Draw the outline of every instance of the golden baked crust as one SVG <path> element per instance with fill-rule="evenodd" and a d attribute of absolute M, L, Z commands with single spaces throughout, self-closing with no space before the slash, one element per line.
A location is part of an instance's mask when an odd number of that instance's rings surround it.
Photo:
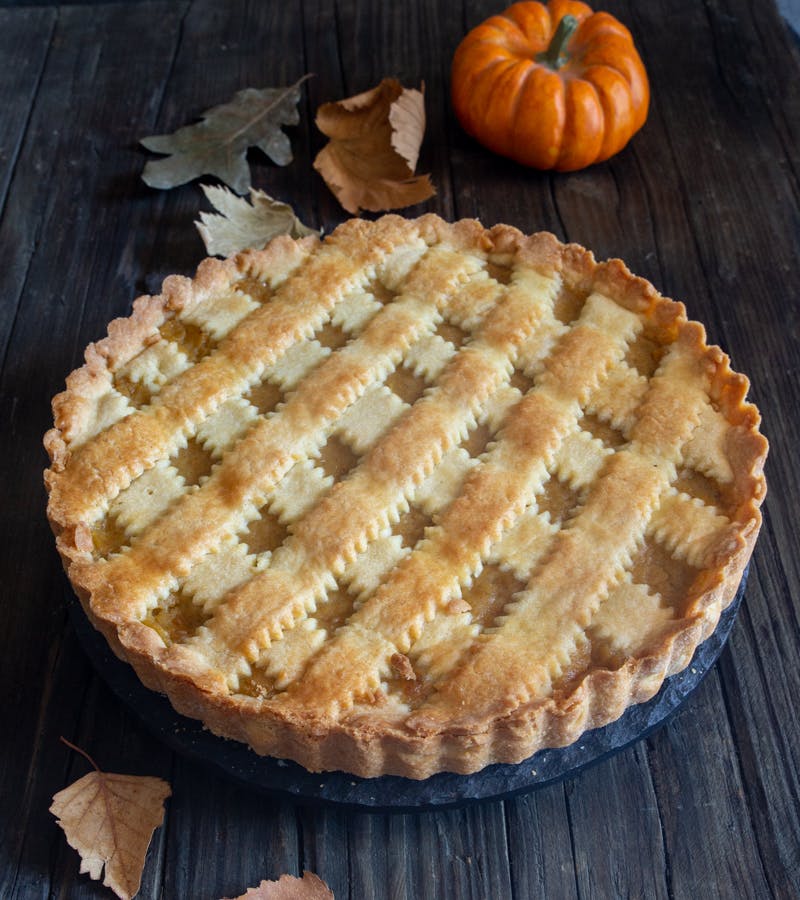
<path fill-rule="evenodd" d="M 53 403 L 55 427 L 46 434 L 48 513 L 66 570 L 91 620 L 149 687 L 165 692 L 178 710 L 262 753 L 293 759 L 310 769 L 422 778 L 439 771 L 473 772 L 492 762 L 518 762 L 543 747 L 565 745 L 656 693 L 665 676 L 684 668 L 735 592 L 759 530 L 767 447 L 756 408 L 745 401 L 748 383 L 684 310 L 615 260 L 597 264 L 590 252 L 542 233 L 527 237 L 509 226 L 387 216 L 375 222 L 349 221 L 324 240 L 279 238 L 262 251 L 202 263 L 195 279 L 167 278 L 161 296 L 138 298 L 131 318 L 114 321 Z"/>

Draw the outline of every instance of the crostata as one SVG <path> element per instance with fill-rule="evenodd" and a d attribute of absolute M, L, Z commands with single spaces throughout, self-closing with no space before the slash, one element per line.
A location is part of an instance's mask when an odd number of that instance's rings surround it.
<path fill-rule="evenodd" d="M 745 400 L 748 383 L 719 348 L 706 345 L 704 328 L 617 260 L 597 264 L 589 251 L 544 233 L 525 236 L 510 226 L 387 216 L 374 222 L 348 221 L 325 240 L 277 238 L 266 249 L 202 263 L 195 278 L 169 277 L 160 296 L 139 297 L 129 318 L 114 321 L 53 402 L 55 427 L 46 434 L 48 512 L 66 570 L 92 622 L 149 687 L 167 694 L 177 710 L 263 754 L 293 759 L 309 769 L 423 778 L 440 771 L 473 772 L 491 763 L 522 761 L 540 748 L 566 745 L 656 693 L 665 677 L 685 667 L 735 593 L 759 530 L 766 450 L 757 409 Z"/>

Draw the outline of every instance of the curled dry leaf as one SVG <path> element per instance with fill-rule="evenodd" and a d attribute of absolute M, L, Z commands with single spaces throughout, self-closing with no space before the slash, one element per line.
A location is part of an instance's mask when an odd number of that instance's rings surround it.
<path fill-rule="evenodd" d="M 406 89 L 395 79 L 384 79 L 376 88 L 347 99 L 322 105 L 317 112 L 316 125 L 330 140 L 315 158 L 314 166 L 347 211 L 355 215 L 362 209 L 376 212 L 404 207 L 424 201 L 436 193 L 428 175 L 414 175 L 425 126 L 424 98 L 422 90 Z"/>
<path fill-rule="evenodd" d="M 172 188 L 204 174 L 214 175 L 240 194 L 244 194 L 251 183 L 246 154 L 249 147 L 258 147 L 277 165 L 287 165 L 292 159 L 291 143 L 281 126 L 298 124 L 299 118 L 297 109 L 301 85 L 308 75 L 289 87 L 256 89 L 250 88 L 237 92 L 230 102 L 214 107 L 201 114 L 202 121 L 181 128 L 171 134 L 151 136 L 141 140 L 141 144 L 151 151 L 168 155 L 165 159 L 151 160 L 146 165 L 141 178 L 150 186 L 156 188 Z"/>
<path fill-rule="evenodd" d="M 171 793 L 169 785 L 159 778 L 105 773 L 100 771 L 92 759 L 78 748 L 64 741 L 69 746 L 87 758 L 96 769 L 55 795 L 50 809 L 65 833 L 68 842 L 81 856 L 80 872 L 89 874 L 92 879 L 99 880 L 105 867 L 103 884 L 124 900 L 134 897 L 139 889 L 147 851 L 153 833 L 163 822 L 165 800 Z"/>
<path fill-rule="evenodd" d="M 277 881 L 262 881 L 259 886 L 248 890 L 235 900 L 333 900 L 334 896 L 332 892 L 325 883 L 316 875 L 306 871 L 301 878 L 283 874 Z"/>
<path fill-rule="evenodd" d="M 239 197 L 224 187 L 201 185 L 207 198 L 218 213 L 200 212 L 200 221 L 195 223 L 209 254 L 227 257 L 248 248 L 258 249 L 263 247 L 276 236 L 284 234 L 297 238 L 320 233 L 306 226 L 299 220 L 290 206 L 269 196 L 265 192 L 250 188 L 250 201 Z"/>

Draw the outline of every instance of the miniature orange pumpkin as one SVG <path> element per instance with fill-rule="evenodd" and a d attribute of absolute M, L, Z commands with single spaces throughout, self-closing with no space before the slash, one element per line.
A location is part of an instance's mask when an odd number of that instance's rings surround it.
<path fill-rule="evenodd" d="M 455 52 L 452 69 L 452 100 L 463 129 L 493 151 L 538 169 L 575 170 L 606 159 L 621 150 L 645 122 L 649 101 L 649 87 L 646 72 L 627 28 L 607 12 L 595 12 L 584 3 L 573 0 L 551 0 L 547 4 L 526 0 L 483 22 L 467 34 Z"/>

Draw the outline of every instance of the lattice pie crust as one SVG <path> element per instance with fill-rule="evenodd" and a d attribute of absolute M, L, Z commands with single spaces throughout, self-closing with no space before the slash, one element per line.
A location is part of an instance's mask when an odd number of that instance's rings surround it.
<path fill-rule="evenodd" d="M 348 221 L 326 240 L 277 238 L 266 250 L 202 263 L 194 280 L 170 276 L 161 296 L 138 298 L 131 318 L 114 321 L 54 402 L 55 427 L 47 433 L 49 516 L 67 572 L 91 620 L 149 687 L 166 692 L 177 709 L 262 753 L 294 759 L 311 770 L 339 769 L 365 776 L 394 773 L 418 779 L 443 770 L 469 773 L 493 762 L 518 762 L 542 747 L 565 745 L 656 693 L 665 676 L 684 668 L 733 596 L 759 530 L 766 445 L 756 408 L 744 401 L 748 384 L 679 304 L 665 298 L 615 260 L 597 265 L 589 251 L 542 233 L 527 237 L 510 227 L 388 216 L 376 222 Z"/>

